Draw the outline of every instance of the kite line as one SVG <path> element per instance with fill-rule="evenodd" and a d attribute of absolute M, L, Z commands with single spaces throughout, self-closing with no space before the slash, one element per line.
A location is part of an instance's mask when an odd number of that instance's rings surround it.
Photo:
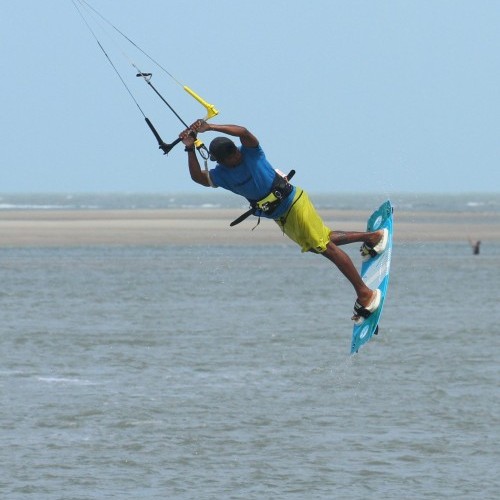
<path fill-rule="evenodd" d="M 213 104 L 210 104 L 189 87 L 183 84 L 170 72 L 152 57 L 110 21 L 106 18 L 85 0 L 71 0 L 75 8 L 89 31 L 129 95 L 144 118 L 148 126 L 158 142 L 159 149 L 161 149 L 166 156 L 175 145 L 182 141 L 178 137 L 170 143 L 164 142 L 157 130 L 151 121 L 147 116 L 126 81 L 109 55 L 96 31 L 98 26 L 106 33 L 105 25 L 109 26 L 125 40 L 137 49 L 155 65 L 166 74 L 178 85 L 205 108 L 207 113 L 204 120 L 210 119 L 217 115 L 218 111 Z M 119 49 L 123 56 L 134 69 L 136 73 L 136 77 L 142 78 L 161 100 L 184 126 L 186 128 L 190 127 L 185 121 L 154 85 L 151 81 L 153 76 L 151 72 L 144 72 L 130 58 L 124 51 Z M 201 140 L 196 139 L 195 146 L 202 157 L 207 160 L 209 156 L 208 150 Z"/>

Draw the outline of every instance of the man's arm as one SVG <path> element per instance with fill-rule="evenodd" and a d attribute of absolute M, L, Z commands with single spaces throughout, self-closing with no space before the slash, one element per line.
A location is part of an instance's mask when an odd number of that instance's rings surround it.
<path fill-rule="evenodd" d="M 257 147 L 259 143 L 258 139 L 245 127 L 237 125 L 224 125 L 210 124 L 203 120 L 197 120 L 190 128 L 196 132 L 204 132 L 208 131 L 219 132 L 228 135 L 238 137 L 240 140 L 242 145 L 246 147 Z"/>
<path fill-rule="evenodd" d="M 201 169 L 195 150 L 188 150 L 188 163 L 190 174 L 192 180 L 201 185 L 208 187 L 212 185 L 210 180 L 208 171 Z"/>
<path fill-rule="evenodd" d="M 201 169 L 196 153 L 196 150 L 194 144 L 195 140 L 195 136 L 192 131 L 192 129 L 188 129 L 184 131 L 179 136 L 186 147 L 187 152 L 188 156 L 188 164 L 190 175 L 193 181 L 201 185 L 208 187 L 212 185 L 207 171 Z"/>

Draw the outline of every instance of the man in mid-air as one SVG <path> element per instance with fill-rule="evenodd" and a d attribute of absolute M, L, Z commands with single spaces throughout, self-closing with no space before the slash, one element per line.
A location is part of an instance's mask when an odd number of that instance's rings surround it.
<path fill-rule="evenodd" d="M 388 239 L 387 229 L 373 232 L 333 231 L 326 226 L 304 190 L 289 183 L 287 177 L 274 169 L 267 160 L 257 138 L 245 127 L 237 125 L 222 125 L 210 124 L 203 120 L 198 120 L 179 135 L 188 154 L 188 162 L 191 179 L 202 186 L 221 187 L 244 197 L 249 201 L 254 215 L 273 219 L 287 236 L 298 244 L 304 252 L 309 251 L 323 255 L 335 264 L 353 286 L 356 294 L 353 319 L 356 323 L 360 323 L 379 307 L 381 295 L 379 290 L 371 290 L 363 281 L 350 258 L 339 246 L 351 243 L 362 242 L 361 253 L 363 259 L 374 257 L 385 250 Z M 217 132 L 239 138 L 241 146 L 237 146 L 230 138 L 222 136 L 216 137 L 209 146 L 210 159 L 217 162 L 216 168 L 208 170 L 202 170 L 196 154 L 194 143 L 196 135 L 207 131 Z"/>

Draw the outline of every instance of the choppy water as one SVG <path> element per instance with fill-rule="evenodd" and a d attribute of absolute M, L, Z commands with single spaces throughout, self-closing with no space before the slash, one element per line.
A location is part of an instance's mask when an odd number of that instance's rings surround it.
<path fill-rule="evenodd" d="M 242 198 L 221 189 L 198 191 L 194 193 L 145 193 L 111 193 L 107 194 L 83 193 L 72 193 L 64 194 L 58 193 L 16 194 L 0 193 L 0 210 L 55 210 L 134 209 L 213 208 L 226 208 L 247 207 L 248 203 Z M 315 206 L 321 209 L 348 209 L 365 210 L 369 213 L 385 199 L 390 198 L 396 210 L 410 210 L 414 212 L 457 212 L 480 213 L 485 212 L 500 213 L 500 193 L 488 193 L 429 194 L 417 193 L 386 193 L 385 195 L 364 193 L 363 195 L 344 193 L 311 193 Z"/>
<path fill-rule="evenodd" d="M 438 243 L 427 245 L 395 245 L 390 288 L 380 334 L 355 356 L 349 357 L 353 292 L 338 272 L 321 256 L 303 255 L 294 247 L 211 247 L 0 249 L 0 497 L 12 500 L 125 498 L 174 499 L 403 499 L 495 499 L 500 488 L 500 404 L 499 400 L 500 356 L 500 244 L 485 245 L 480 256 L 472 256 L 469 247 Z"/>

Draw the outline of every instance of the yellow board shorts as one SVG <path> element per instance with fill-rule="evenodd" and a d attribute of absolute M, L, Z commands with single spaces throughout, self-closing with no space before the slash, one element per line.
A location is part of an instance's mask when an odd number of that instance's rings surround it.
<path fill-rule="evenodd" d="M 311 251 L 319 253 L 325 252 L 327 245 L 330 240 L 331 229 L 326 226 L 310 200 L 306 192 L 297 187 L 292 205 L 288 212 L 283 216 L 275 220 L 286 235 L 300 246 L 303 252 Z"/>

